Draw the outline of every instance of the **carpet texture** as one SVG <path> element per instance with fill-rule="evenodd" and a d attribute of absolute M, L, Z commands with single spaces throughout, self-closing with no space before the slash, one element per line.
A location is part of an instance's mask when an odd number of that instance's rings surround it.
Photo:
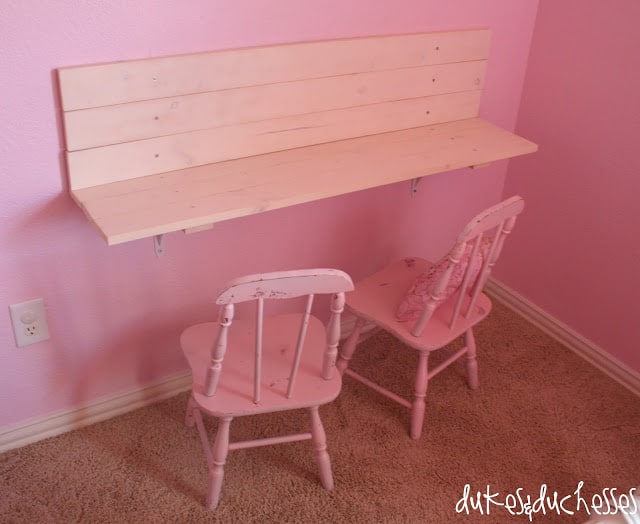
<path fill-rule="evenodd" d="M 583 522 L 594 515 L 588 504 L 608 487 L 625 494 L 640 483 L 640 399 L 498 303 L 487 320 L 477 328 L 480 388 L 473 392 L 466 387 L 462 363 L 454 365 L 433 380 L 428 389 L 425 428 L 419 442 L 408 437 L 409 411 L 346 376 L 340 398 L 321 409 L 333 467 L 335 488 L 331 493 L 320 487 L 310 441 L 231 452 L 228 457 L 220 506 L 213 512 L 203 508 L 208 473 L 196 430 L 183 425 L 187 393 L 113 419 L 0 455 L 0 523 L 184 523 L 211 522 L 310 523 L 434 523 Z M 400 394 L 410 396 L 415 355 L 383 332 L 363 343 L 352 362 L 353 369 L 378 378 Z M 307 427 L 305 411 L 234 420 L 231 429 L 232 441 Z M 535 501 L 547 485 L 547 506 L 528 516 L 525 503 L 528 494 Z M 492 502 L 483 499 L 482 512 L 474 503 L 478 492 L 488 492 Z M 562 509 L 549 508 L 555 491 L 558 502 L 565 497 Z M 465 485 L 469 485 L 469 497 L 463 498 Z"/>

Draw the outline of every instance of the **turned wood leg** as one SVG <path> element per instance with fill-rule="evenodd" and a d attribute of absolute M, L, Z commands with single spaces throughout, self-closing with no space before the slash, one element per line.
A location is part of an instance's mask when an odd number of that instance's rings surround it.
<path fill-rule="evenodd" d="M 349 362 L 352 357 L 362 330 L 365 324 L 365 320 L 361 318 L 357 318 L 353 331 L 342 346 L 336 365 L 338 371 L 342 374 L 344 374 L 344 370 L 348 367 Z"/>
<path fill-rule="evenodd" d="M 467 378 L 468 384 L 471 389 L 477 389 L 478 385 L 478 368 L 476 356 L 476 345 L 474 335 L 472 329 L 470 329 L 465 332 L 465 342 L 467 347 L 466 362 Z"/>
<path fill-rule="evenodd" d="M 320 418 L 318 405 L 310 408 L 312 441 L 314 446 L 319 472 L 321 482 L 324 488 L 328 490 L 332 490 L 334 486 L 331 467 L 330 458 L 327 451 L 326 440 L 326 435 Z"/>
<path fill-rule="evenodd" d="M 425 400 L 428 383 L 428 364 L 429 352 L 420 352 L 419 357 L 418 366 L 416 374 L 414 399 L 411 411 L 411 426 L 410 435 L 412 439 L 416 440 L 420 438 L 423 425 L 425 410 Z"/>
<path fill-rule="evenodd" d="M 229 446 L 229 430 L 232 417 L 224 417 L 219 419 L 219 425 L 212 451 L 212 459 L 209 468 L 209 482 L 206 505 L 210 509 L 215 509 L 219 502 L 224 473 L 224 468 Z"/>

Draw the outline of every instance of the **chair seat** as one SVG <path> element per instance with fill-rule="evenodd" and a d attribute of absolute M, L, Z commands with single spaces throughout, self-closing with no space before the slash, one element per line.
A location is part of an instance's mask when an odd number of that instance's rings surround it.
<path fill-rule="evenodd" d="M 479 295 L 469 316 L 461 315 L 457 320 L 453 331 L 449 326 L 453 311 L 460 292 L 455 293 L 438 307 L 429 322 L 429 326 L 419 338 L 411 334 L 415 320 L 401 322 L 396 319 L 396 310 L 416 277 L 420 274 L 429 270 L 433 263 L 421 258 L 404 258 L 388 266 L 382 270 L 358 282 L 356 289 L 347 296 L 346 308 L 358 316 L 374 323 L 394 335 L 408 345 L 416 349 L 431 351 L 441 348 L 489 315 L 492 305 L 490 299 L 483 292 Z M 461 311 L 465 313 L 470 299 L 467 294 L 464 299 Z"/>
<path fill-rule="evenodd" d="M 181 337 L 181 344 L 193 374 L 193 398 L 204 412 L 213 416 L 238 416 L 309 407 L 330 402 L 338 396 L 341 388 L 341 375 L 337 372 L 328 380 L 322 378 L 322 352 L 303 351 L 296 381 L 295 399 L 287 399 L 286 394 L 297 335 L 301 320 L 302 314 L 288 314 L 269 317 L 264 319 L 262 371 L 262 392 L 259 404 L 254 403 L 251 393 L 253 389 L 254 350 L 255 344 L 255 323 L 236 318 L 229 333 L 228 345 L 235 350 L 228 351 L 224 359 L 222 372 L 215 396 L 204 396 L 203 390 L 206 372 L 211 358 L 211 347 L 215 340 L 219 325 L 215 321 L 192 326 L 184 331 Z M 308 347 L 324 347 L 326 343 L 326 330 L 321 321 L 312 315 L 309 320 L 306 337 Z"/>

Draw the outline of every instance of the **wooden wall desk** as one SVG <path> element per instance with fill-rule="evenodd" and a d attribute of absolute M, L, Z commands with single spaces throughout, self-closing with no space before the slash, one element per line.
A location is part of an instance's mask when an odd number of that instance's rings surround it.
<path fill-rule="evenodd" d="M 110 245 L 181 230 L 199 230 L 216 222 L 468 166 L 476 166 L 536 151 L 537 145 L 477 117 L 489 48 L 488 29 L 351 39 L 254 48 L 66 68 L 59 70 L 71 195 Z"/>

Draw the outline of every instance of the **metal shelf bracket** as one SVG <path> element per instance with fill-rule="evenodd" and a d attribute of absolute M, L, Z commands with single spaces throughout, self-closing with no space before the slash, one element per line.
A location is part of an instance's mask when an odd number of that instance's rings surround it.
<path fill-rule="evenodd" d="M 160 234 L 154 236 L 154 247 L 156 255 L 159 258 L 165 255 L 165 249 L 163 240 L 163 236 L 164 235 Z"/>
<path fill-rule="evenodd" d="M 411 187 L 411 195 L 414 196 L 417 192 L 417 188 L 420 181 L 422 177 L 417 177 L 412 180 Z"/>

